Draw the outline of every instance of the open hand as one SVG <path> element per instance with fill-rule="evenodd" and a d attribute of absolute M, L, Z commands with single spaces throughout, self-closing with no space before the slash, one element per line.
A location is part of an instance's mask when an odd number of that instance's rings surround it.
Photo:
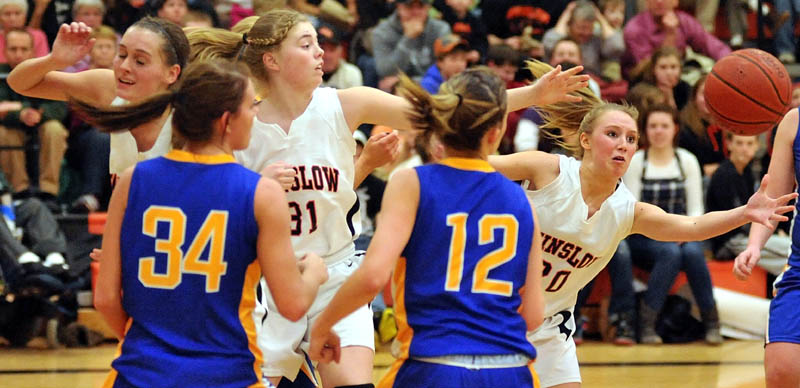
<path fill-rule="evenodd" d="M 577 90 L 588 86 L 589 76 L 577 74 L 583 71 L 583 66 L 577 66 L 565 71 L 562 70 L 560 65 L 537 79 L 533 86 L 535 90 L 536 102 L 532 105 L 543 106 L 562 101 L 575 102 L 581 101 L 581 97 L 568 94 Z"/>
<path fill-rule="evenodd" d="M 91 36 L 92 28 L 81 22 L 74 22 L 69 24 L 62 24 L 59 29 L 50 54 L 50 58 L 58 64 L 62 69 L 72 65 L 87 55 L 93 46 L 95 41 Z"/>
<path fill-rule="evenodd" d="M 767 196 L 766 191 L 769 180 L 769 173 L 763 177 L 758 191 L 750 197 L 745 208 L 745 216 L 752 222 L 759 223 L 767 227 L 771 230 L 775 230 L 772 222 L 778 222 L 787 221 L 789 217 L 781 215 L 791 211 L 795 208 L 790 205 L 786 205 L 789 201 L 798 197 L 797 193 L 791 193 L 783 195 L 776 199 L 771 198 Z"/>

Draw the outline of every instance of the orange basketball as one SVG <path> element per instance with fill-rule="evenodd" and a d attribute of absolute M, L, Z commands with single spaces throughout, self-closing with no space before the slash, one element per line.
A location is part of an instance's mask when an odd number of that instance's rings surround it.
<path fill-rule="evenodd" d="M 706 103 L 716 123 L 726 129 L 740 135 L 755 135 L 773 128 L 788 110 L 791 101 L 792 87 L 789 75 L 783 64 L 769 53 L 756 49 L 745 49 L 735 51 L 718 61 L 713 67 L 706 81 L 704 94 Z"/>

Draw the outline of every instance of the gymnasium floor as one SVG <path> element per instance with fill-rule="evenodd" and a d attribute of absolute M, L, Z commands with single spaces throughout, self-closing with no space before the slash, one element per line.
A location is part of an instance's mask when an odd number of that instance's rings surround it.
<path fill-rule="evenodd" d="M 664 387 L 719 388 L 750 388 L 763 387 L 763 343 L 759 341 L 743 341 L 729 340 L 719 347 L 710 347 L 702 344 L 620 347 L 598 342 L 586 342 L 577 349 L 585 388 L 631 388 L 635 387 L 658 388 Z M 99 386 L 108 370 L 116 348 L 112 343 L 95 348 L 47 350 L 0 348 L 0 388 L 90 388 Z M 374 374 L 376 381 L 384 374 L 392 360 L 384 346 L 376 356 Z"/>

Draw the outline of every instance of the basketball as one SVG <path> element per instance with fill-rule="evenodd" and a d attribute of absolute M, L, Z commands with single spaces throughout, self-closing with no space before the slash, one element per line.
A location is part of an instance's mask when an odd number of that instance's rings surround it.
<path fill-rule="evenodd" d="M 791 101 L 792 87 L 789 75 L 783 64 L 776 58 L 767 52 L 756 49 L 745 49 L 735 51 L 718 61 L 713 67 L 706 81 L 704 95 L 707 106 L 716 124 L 737 134 L 744 135 L 755 135 L 771 129 L 779 122 L 788 110 Z"/>

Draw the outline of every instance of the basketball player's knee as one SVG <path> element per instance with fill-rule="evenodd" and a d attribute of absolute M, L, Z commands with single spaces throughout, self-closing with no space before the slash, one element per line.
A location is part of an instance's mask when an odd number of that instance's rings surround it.
<path fill-rule="evenodd" d="M 349 385 L 343 385 L 335 387 L 336 388 L 374 388 L 374 384 L 369 383 L 369 384 Z"/>
<path fill-rule="evenodd" d="M 766 379 L 769 387 L 797 386 L 798 382 L 800 382 L 800 369 L 791 363 L 785 362 L 781 362 L 779 363 L 768 363 L 766 370 Z"/>

